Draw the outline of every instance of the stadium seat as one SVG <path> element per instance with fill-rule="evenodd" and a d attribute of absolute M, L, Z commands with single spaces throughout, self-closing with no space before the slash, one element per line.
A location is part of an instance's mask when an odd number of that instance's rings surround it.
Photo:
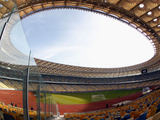
<path fill-rule="evenodd" d="M 124 116 L 121 120 L 127 120 L 131 117 L 130 114 L 128 114 Z"/>

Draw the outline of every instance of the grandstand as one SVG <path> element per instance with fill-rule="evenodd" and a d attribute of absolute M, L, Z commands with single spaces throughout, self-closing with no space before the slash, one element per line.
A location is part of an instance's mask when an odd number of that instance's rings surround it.
<path fill-rule="evenodd" d="M 0 119 L 5 120 L 40 120 L 55 119 L 78 120 L 128 120 L 126 119 L 135 120 L 159 120 L 160 118 L 160 72 L 160 0 L 78 0 L 69 0 L 71 1 L 63 0 L 0 0 L 0 97 Z M 97 13 L 103 15 L 116 19 L 134 28 L 149 39 L 154 47 L 155 53 L 151 59 L 145 62 L 131 66 L 116 68 L 97 68 L 74 66 L 51 62 L 32 57 L 30 50 L 27 46 L 22 46 L 29 50 L 25 53 L 24 53 L 16 48 L 12 43 L 10 34 L 16 24 L 27 17 L 42 11 L 49 10 L 52 9 L 74 9 Z M 22 25 L 18 31 L 22 31 L 22 35 L 26 40 Z M 146 88 L 150 90 L 148 93 L 142 91 Z"/>

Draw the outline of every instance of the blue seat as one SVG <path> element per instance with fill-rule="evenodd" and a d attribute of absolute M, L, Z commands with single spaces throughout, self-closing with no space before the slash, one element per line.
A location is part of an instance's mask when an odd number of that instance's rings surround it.
<path fill-rule="evenodd" d="M 150 104 L 154 104 L 155 103 L 155 99 L 154 101 Z"/>
<path fill-rule="evenodd" d="M 128 120 L 130 118 L 130 114 L 128 114 L 124 116 L 121 120 Z"/>
<path fill-rule="evenodd" d="M 146 120 L 147 112 L 144 113 L 137 118 L 136 120 Z"/>
<path fill-rule="evenodd" d="M 121 117 L 116 117 L 118 118 L 114 118 L 114 120 L 121 120 Z"/>
<path fill-rule="evenodd" d="M 128 110 L 125 112 L 129 113 L 133 110 Z"/>
<path fill-rule="evenodd" d="M 160 104 L 158 104 L 157 108 L 156 113 L 160 111 Z"/>
<path fill-rule="evenodd" d="M 103 118 L 99 119 L 102 120 L 106 120 Z"/>

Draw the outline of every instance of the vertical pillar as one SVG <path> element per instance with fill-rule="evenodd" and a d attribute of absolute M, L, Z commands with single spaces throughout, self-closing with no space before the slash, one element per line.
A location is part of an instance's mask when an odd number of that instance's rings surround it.
<path fill-rule="evenodd" d="M 41 76 L 39 80 L 40 80 L 38 83 L 37 94 L 37 119 L 40 120 L 41 120 L 41 116 L 40 111 L 41 113 L 40 100 L 40 94 L 41 84 Z"/>
<path fill-rule="evenodd" d="M 48 106 L 49 104 L 48 110 L 50 116 L 50 96 L 49 94 L 48 101 Z"/>
<path fill-rule="evenodd" d="M 0 34 L 0 40 L 1 40 L 6 27 L 8 22 L 9 22 L 10 19 L 14 10 L 14 7 L 9 15 L 7 20 L 3 26 L 2 30 Z"/>
<path fill-rule="evenodd" d="M 28 62 L 28 66 L 26 70 L 24 72 L 23 89 L 23 108 L 24 116 L 24 120 L 29 120 L 28 105 L 28 88 L 29 80 L 29 76 L 30 72 L 29 74 L 30 67 L 29 69 L 30 64 L 30 60 L 31 52 L 30 50 Z"/>
<path fill-rule="evenodd" d="M 45 120 L 47 120 L 46 113 L 46 92 L 44 92 L 44 110 Z"/>
<path fill-rule="evenodd" d="M 24 75 L 23 86 L 23 106 L 24 118 L 25 120 L 29 120 L 28 106 L 28 88 L 29 74 L 29 68 L 28 68 L 24 71 L 25 77 Z"/>

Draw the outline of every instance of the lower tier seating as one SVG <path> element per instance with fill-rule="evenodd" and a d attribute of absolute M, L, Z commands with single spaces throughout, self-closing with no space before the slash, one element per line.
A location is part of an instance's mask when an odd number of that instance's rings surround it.
<path fill-rule="evenodd" d="M 149 118 L 154 115 L 160 111 L 160 90 L 156 90 L 156 91 L 150 93 L 144 96 L 129 104 L 113 108 L 96 111 L 92 112 L 82 113 L 75 113 L 65 114 L 65 116 L 64 116 L 66 120 L 129 120 L 147 120 L 145 119 Z"/>

